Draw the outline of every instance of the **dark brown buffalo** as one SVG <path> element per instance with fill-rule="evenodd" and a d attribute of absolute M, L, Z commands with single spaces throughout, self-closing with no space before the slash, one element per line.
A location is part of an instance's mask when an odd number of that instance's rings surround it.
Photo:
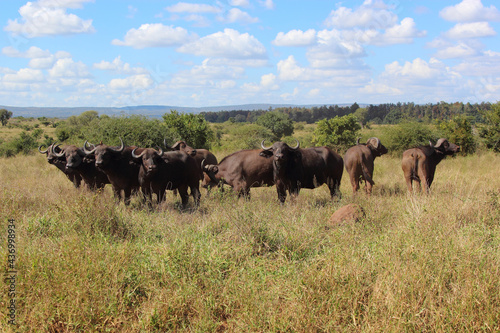
<path fill-rule="evenodd" d="M 140 154 L 136 154 L 137 148 L 132 150 L 131 154 L 133 159 L 140 163 L 140 168 L 138 177 L 142 192 L 151 204 L 153 193 L 157 195 L 158 204 L 164 200 L 165 191 L 177 189 L 181 197 L 183 209 L 187 205 L 189 197 L 188 188 L 190 189 L 197 207 L 200 201 L 199 180 L 199 167 L 191 156 L 179 151 L 164 152 L 159 146 L 158 150 L 151 148 L 144 148 Z"/>
<path fill-rule="evenodd" d="M 48 163 L 56 166 L 59 170 L 63 172 L 68 179 L 72 182 L 75 188 L 79 188 L 81 184 L 82 179 L 79 173 L 74 170 L 66 168 L 66 160 L 62 157 L 60 158 L 55 155 L 55 153 L 59 152 L 67 146 L 64 146 L 60 148 L 58 146 L 53 152 L 54 143 L 53 145 L 48 146 L 46 150 L 42 150 L 42 146 L 38 146 L 38 151 L 42 154 L 46 154 Z"/>
<path fill-rule="evenodd" d="M 241 150 L 224 157 L 218 165 L 210 164 L 201 166 L 204 172 L 209 176 L 213 183 L 226 184 L 232 186 L 234 191 L 240 196 L 244 196 L 249 199 L 251 187 L 271 186 L 274 184 L 273 177 L 273 164 L 271 154 L 267 152 L 263 152 L 259 149 L 255 150 Z"/>
<path fill-rule="evenodd" d="M 414 181 L 418 182 L 418 190 L 421 191 L 421 181 L 424 180 L 424 189 L 428 194 L 433 180 L 437 164 L 448 155 L 452 155 L 460 150 L 459 146 L 449 142 L 446 138 L 440 138 L 434 146 L 429 140 L 429 146 L 423 146 L 406 150 L 403 154 L 402 163 L 402 167 L 408 190 L 411 193 L 413 189 L 412 183 Z"/>
<path fill-rule="evenodd" d="M 332 199 L 335 195 L 340 194 L 339 189 L 343 172 L 343 160 L 341 156 L 327 147 L 317 147 L 301 149 L 298 141 L 296 147 L 291 147 L 283 142 L 276 142 L 270 147 L 265 147 L 263 140 L 261 146 L 264 151 L 272 152 L 273 156 L 273 175 L 277 190 L 279 199 L 283 204 L 286 199 L 286 191 L 295 196 L 299 194 L 301 188 L 306 188 L 313 189 L 326 183 L 329 188 Z"/>
<path fill-rule="evenodd" d="M 354 193 L 358 192 L 360 185 L 360 181 L 365 181 L 365 187 L 366 193 L 371 194 L 373 185 L 375 184 L 373 180 L 374 162 L 375 158 L 388 152 L 387 148 L 382 144 L 378 138 L 373 137 L 368 140 L 366 144 L 359 144 L 359 138 L 357 144 L 357 145 L 350 148 L 346 151 L 344 158 L 344 162 L 347 173 L 348 172 Z"/>
<path fill-rule="evenodd" d="M 191 147 L 184 141 L 178 141 L 170 147 L 173 150 L 182 151 L 186 153 L 194 158 L 198 167 L 202 187 L 205 188 L 216 186 L 218 184 L 212 183 L 210 177 L 204 173 L 200 166 L 202 161 L 205 160 L 205 164 L 210 165 L 216 165 L 218 162 L 216 156 L 206 149 L 196 149 Z"/>
<path fill-rule="evenodd" d="M 74 145 L 68 145 L 61 148 L 59 152 L 52 152 L 55 156 L 65 161 L 65 167 L 67 171 L 77 173 L 82 178 L 89 189 L 94 191 L 99 189 L 103 189 L 105 185 L 110 183 L 106 175 L 95 167 L 93 160 L 87 158 L 82 148 L 80 148 Z M 53 151 L 60 147 L 57 145 L 53 145 L 52 149 Z"/>
<path fill-rule="evenodd" d="M 138 191 L 140 186 L 139 183 L 138 178 L 140 166 L 133 161 L 131 153 L 136 147 L 134 146 L 125 146 L 120 137 L 121 144 L 120 147 L 113 147 L 100 143 L 90 150 L 87 147 L 87 140 L 83 146 L 86 156 L 91 157 L 95 160 L 95 166 L 100 170 L 106 174 L 113 188 L 114 194 L 120 201 L 122 197 L 121 191 L 123 191 L 124 202 L 127 206 L 130 202 L 130 197 L 132 193 Z"/>

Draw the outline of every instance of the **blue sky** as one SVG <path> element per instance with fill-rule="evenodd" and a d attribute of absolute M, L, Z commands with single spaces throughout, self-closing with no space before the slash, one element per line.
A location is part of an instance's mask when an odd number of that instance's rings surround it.
<path fill-rule="evenodd" d="M 156 0 L 56 0 L 4 1 L 0 15 L 0 105 L 21 106 L 115 106 L 137 105 L 212 106 L 263 103 L 319 104 L 409 102 L 426 103 L 463 101 L 473 103 L 485 101 L 496 102 L 500 100 L 500 12 L 495 0 L 367 0 L 363 1 L 281 0 L 164 1 Z"/>

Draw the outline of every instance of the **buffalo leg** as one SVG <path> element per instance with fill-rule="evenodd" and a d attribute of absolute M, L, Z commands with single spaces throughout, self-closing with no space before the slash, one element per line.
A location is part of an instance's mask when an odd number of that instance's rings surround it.
<path fill-rule="evenodd" d="M 183 185 L 178 188 L 178 192 L 181 198 L 182 206 L 183 210 L 186 207 L 189 199 L 188 188 L 186 185 Z"/>

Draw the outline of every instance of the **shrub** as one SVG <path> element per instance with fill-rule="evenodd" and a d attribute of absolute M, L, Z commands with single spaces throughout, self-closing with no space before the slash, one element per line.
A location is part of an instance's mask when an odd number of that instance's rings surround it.
<path fill-rule="evenodd" d="M 396 155 L 402 153 L 404 150 L 422 145 L 428 145 L 430 140 L 436 140 L 438 136 L 431 128 L 429 125 L 424 125 L 423 123 L 411 122 L 404 122 L 397 125 L 390 126 L 383 129 L 384 135 L 387 141 L 383 142 L 391 154 Z"/>
<path fill-rule="evenodd" d="M 339 151 L 344 151 L 355 143 L 356 139 L 359 135 L 359 131 L 361 127 L 356 116 L 351 114 L 341 117 L 336 116 L 335 118 L 321 120 L 317 122 L 317 127 L 314 132 L 313 137 L 313 144 L 322 146 L 325 145 L 336 149 Z"/>
<path fill-rule="evenodd" d="M 227 136 L 222 140 L 221 145 L 224 150 L 232 150 L 232 151 L 244 149 L 254 149 L 260 147 L 260 143 L 264 140 L 269 143 L 273 141 L 275 137 L 273 133 L 268 129 L 262 126 L 255 124 L 234 124 L 229 130 Z"/>
<path fill-rule="evenodd" d="M 454 143 L 460 146 L 461 148 L 460 154 L 465 155 L 474 153 L 476 149 L 476 143 L 474 139 L 470 118 L 464 115 L 460 115 L 454 117 L 450 120 L 439 123 L 438 127 L 443 133 L 443 137 L 447 138 L 449 141 Z"/>
<path fill-rule="evenodd" d="M 482 114 L 485 119 L 485 123 L 478 126 L 479 135 L 482 140 L 487 148 L 496 152 L 500 152 L 500 102 L 492 105 L 491 110 L 482 111 Z"/>
<path fill-rule="evenodd" d="M 294 133 L 294 129 L 293 120 L 289 119 L 288 115 L 277 111 L 270 111 L 272 112 L 267 112 L 262 115 L 258 117 L 256 123 L 268 129 L 273 133 L 274 137 L 273 141 L 278 141 L 284 136 L 290 136 Z"/>
<path fill-rule="evenodd" d="M 175 140 L 184 140 L 191 146 L 195 148 L 210 148 L 211 143 L 214 139 L 215 136 L 208 123 L 201 114 L 186 114 L 180 113 L 172 109 L 171 112 L 163 115 L 164 123 L 174 136 Z"/>

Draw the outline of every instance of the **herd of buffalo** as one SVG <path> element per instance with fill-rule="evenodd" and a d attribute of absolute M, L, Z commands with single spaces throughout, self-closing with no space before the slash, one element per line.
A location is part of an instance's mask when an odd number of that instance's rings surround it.
<path fill-rule="evenodd" d="M 216 157 L 206 149 L 194 149 L 181 140 L 169 147 L 164 141 L 165 148 L 142 148 L 134 146 L 126 146 L 122 139 L 119 147 L 109 146 L 102 143 L 95 145 L 85 142 L 83 146 L 52 144 L 43 151 L 41 145 L 38 149 L 40 153 L 46 154 L 48 162 L 58 167 L 77 188 L 81 185 L 82 180 L 90 190 L 96 191 L 104 188 L 105 184 L 111 184 L 116 198 L 124 200 L 125 204 L 129 204 L 131 193 L 141 191 L 148 204 L 152 203 L 152 195 L 156 194 L 158 203 L 164 200 L 166 190 L 176 190 L 181 197 L 183 208 L 187 205 L 189 197 L 188 188 L 193 197 L 195 205 L 199 205 L 200 195 L 199 186 L 209 189 L 215 186 L 230 185 L 239 196 L 249 197 L 251 187 L 270 186 L 275 184 L 280 202 L 285 203 L 287 192 L 293 196 L 298 195 L 301 188 L 313 189 L 327 183 L 332 198 L 338 194 L 344 167 L 348 172 L 354 193 L 359 190 L 359 182 L 364 180 L 367 193 L 371 194 L 373 182 L 374 159 L 388 152 L 378 138 L 369 138 L 365 145 L 359 143 L 348 149 L 343 158 L 328 147 L 300 148 L 299 142 L 293 147 L 283 142 L 277 142 L 268 147 L 261 143 L 261 149 L 237 151 L 225 157 L 218 163 Z M 441 137 L 436 143 L 407 150 L 403 153 L 402 168 L 409 192 L 413 191 L 413 181 L 417 182 L 420 191 L 422 182 L 427 193 L 433 181 L 437 164 L 447 155 L 451 155 L 459 151 L 460 147 Z"/>

